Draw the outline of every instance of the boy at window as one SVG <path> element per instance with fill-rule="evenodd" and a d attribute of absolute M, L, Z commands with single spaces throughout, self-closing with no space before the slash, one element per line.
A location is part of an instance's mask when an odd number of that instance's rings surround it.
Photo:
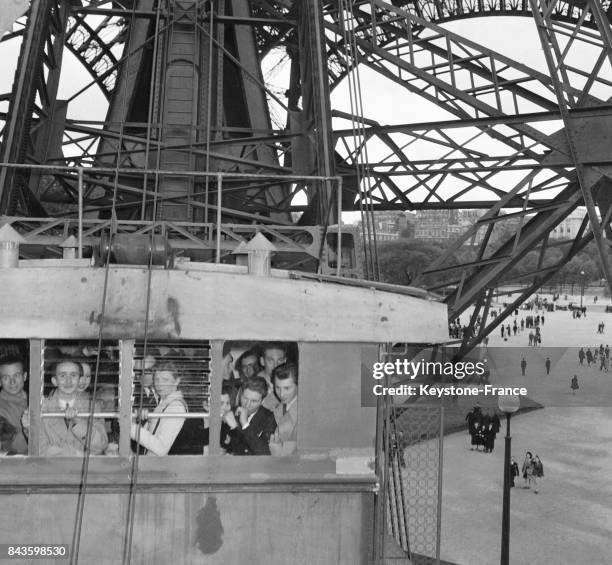
<path fill-rule="evenodd" d="M 82 375 L 82 368 L 80 363 L 64 359 L 56 364 L 54 374 L 51 381 L 55 389 L 51 397 L 43 399 L 42 406 L 43 417 L 41 421 L 40 456 L 80 456 L 84 454 L 87 448 L 88 417 L 77 417 L 78 413 L 90 412 L 93 408 L 89 399 L 85 396 L 79 393 L 79 382 Z M 108 443 L 104 422 L 100 419 L 93 419 L 90 442 L 88 447 L 91 454 L 102 454 L 106 448 Z M 44 417 L 44 412 L 64 412 L 64 418 L 52 417 Z M 29 426 L 29 416 L 23 419 L 24 426 Z"/>
<path fill-rule="evenodd" d="M 272 373 L 276 367 L 280 366 L 286 362 L 286 349 L 285 345 L 279 342 L 271 342 L 264 345 L 261 360 L 263 370 L 258 374 L 265 379 L 268 385 L 268 394 L 264 401 L 264 407 L 274 411 L 279 404 L 279 400 L 276 396 L 272 382 Z"/>
<path fill-rule="evenodd" d="M 15 432 L 10 441 L 6 439 L 4 447 L 9 455 L 19 454 L 27 455 L 28 451 L 27 440 L 22 429 L 21 418 L 28 406 L 27 396 L 24 390 L 24 385 L 27 378 L 27 373 L 24 369 L 24 363 L 19 357 L 11 355 L 0 358 L 0 415 Z"/>
<path fill-rule="evenodd" d="M 297 445 L 298 397 L 298 370 L 296 364 L 288 363 L 274 369 L 272 376 L 276 395 L 281 402 L 274 411 L 277 428 L 272 436 L 269 444 L 271 455 L 276 456 L 283 456 L 290 455 L 295 452 Z"/>
<path fill-rule="evenodd" d="M 253 377 L 248 379 L 241 389 L 240 404 L 235 413 L 230 410 L 223 414 L 222 419 L 229 427 L 230 440 L 227 451 L 237 455 L 270 455 L 269 442 L 271 434 L 277 428 L 273 413 L 262 405 L 263 401 L 268 393 L 268 387 L 266 381 L 261 377 Z"/>
<path fill-rule="evenodd" d="M 262 370 L 259 361 L 261 354 L 256 346 L 243 352 L 235 362 L 235 369 L 238 374 L 241 381 L 243 383 L 248 379 L 256 376 Z"/>

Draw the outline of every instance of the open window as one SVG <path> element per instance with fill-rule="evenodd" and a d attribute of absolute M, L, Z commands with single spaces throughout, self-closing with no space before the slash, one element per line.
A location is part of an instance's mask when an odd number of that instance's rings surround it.
<path fill-rule="evenodd" d="M 209 442 L 209 401 L 211 362 L 211 348 L 208 341 L 136 341 L 133 350 L 133 377 L 132 400 L 133 412 L 140 413 L 144 410 L 149 411 L 142 419 L 142 439 L 132 437 L 132 450 L 140 450 L 141 454 L 152 453 L 174 455 L 204 455 Z M 148 436 L 147 431 L 162 438 L 166 443 L 161 445 Z M 172 409 L 180 412 L 179 416 L 171 418 Z M 164 378 L 162 372 L 169 381 L 165 383 L 155 380 Z M 163 439 L 164 430 L 168 430 L 168 435 Z M 173 438 L 173 423 L 177 433 Z M 174 421 L 164 422 L 165 417 Z"/>
<path fill-rule="evenodd" d="M 21 395 L 24 413 L 28 408 L 29 418 L 18 453 L 45 456 L 82 456 L 89 448 L 90 455 L 194 455 L 213 454 L 290 455 L 297 450 L 297 398 L 299 363 L 297 343 L 240 340 L 214 343 L 206 340 L 173 341 L 143 340 L 39 340 L 0 341 L 0 356 L 6 357 L 10 363 L 2 373 L 5 378 L 22 378 L 21 387 L 12 387 Z M 138 433 L 154 436 L 170 426 L 164 422 L 174 420 L 177 429 L 166 449 L 155 451 L 154 445 L 141 442 Z M 233 429 L 257 428 L 261 414 L 268 415 L 256 448 L 232 437 Z M 179 413 L 168 412 L 168 393 L 163 382 L 155 383 L 155 376 L 158 371 L 172 374 L 174 387 L 171 397 Z M 23 429 L 22 421 L 13 417 L 12 421 L 0 421 L 7 435 L 3 452 L 13 453 L 11 425 L 18 431 Z M 289 399 L 283 397 L 274 380 L 275 371 L 285 366 L 290 372 L 282 375 L 283 390 L 289 390 Z M 275 450 L 272 443 L 294 442 L 289 450 Z M 91 413 L 94 425 L 91 439 L 87 439 L 87 422 Z M 260 381 L 245 394 L 245 389 L 251 380 Z M 263 409 L 253 423 L 253 416 L 259 406 Z M 211 406 L 214 402 L 217 406 L 211 419 Z M 145 431 L 134 434 L 135 425 Z M 210 440 L 213 436 L 215 448 L 210 450 Z M 218 378 L 213 376 L 213 366 L 218 372 Z M 0 393 L 0 418 L 3 413 Z M 213 350 L 218 358 L 213 364 Z"/>
<path fill-rule="evenodd" d="M 80 456 L 87 450 L 93 455 L 117 455 L 120 437 L 119 419 L 121 402 L 120 387 L 121 350 L 119 341 L 77 340 L 49 340 L 40 341 L 41 362 L 40 367 L 33 367 L 32 378 L 40 377 L 40 387 L 32 396 L 30 407 L 30 420 L 39 423 L 35 432 L 39 454 L 43 456 Z M 93 412 L 92 428 L 88 432 L 88 419 Z M 66 413 L 75 414 L 74 418 L 67 418 Z"/>
<path fill-rule="evenodd" d="M 298 348 L 296 343 L 278 342 L 233 341 L 223 343 L 223 385 L 221 391 L 221 416 L 220 444 L 222 451 L 235 455 L 292 455 L 297 449 L 298 389 L 299 377 Z"/>
<path fill-rule="evenodd" d="M 25 340 L 0 340 L 0 455 L 27 455 L 28 451 L 27 435 L 24 434 L 21 419 L 28 406 L 28 397 L 27 392 L 29 368 L 29 342 Z"/>

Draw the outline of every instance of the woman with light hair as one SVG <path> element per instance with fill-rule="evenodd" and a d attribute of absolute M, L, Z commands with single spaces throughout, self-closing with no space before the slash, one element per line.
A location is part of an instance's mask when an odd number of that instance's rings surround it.
<path fill-rule="evenodd" d="M 181 380 L 178 368 L 172 361 L 162 360 L 153 367 L 153 381 L 156 392 L 161 400 L 144 426 L 132 423 L 130 437 L 146 449 L 145 455 L 167 455 L 186 420 L 182 415 L 188 412 L 182 393 L 177 389 Z M 176 418 L 172 417 L 156 418 L 154 414 L 177 414 Z"/>

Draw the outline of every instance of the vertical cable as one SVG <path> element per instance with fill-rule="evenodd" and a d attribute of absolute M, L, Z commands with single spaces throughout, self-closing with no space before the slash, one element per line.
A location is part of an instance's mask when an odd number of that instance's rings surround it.
<path fill-rule="evenodd" d="M 98 381 L 100 365 L 100 355 L 102 347 L 102 339 L 105 320 L 106 302 L 110 269 L 110 260 L 113 232 L 113 221 L 109 232 L 108 247 L 106 251 L 105 268 L 100 317 L 100 323 L 98 335 L 98 348 L 93 383 L 93 388 L 90 403 L 90 412 L 88 417 L 83 460 L 76 508 L 70 557 L 70 565 L 78 565 L 83 516 L 86 497 L 90 455 L 90 450 L 94 419 L 94 413 L 98 388 Z M 116 218 L 116 204 L 118 192 L 118 183 L 125 122 L 121 123 L 118 144 L 112 202 L 111 218 Z M 123 103 L 122 114 L 125 115 L 127 81 L 124 81 Z M 134 25 L 136 4 L 134 3 L 129 24 Z"/>
<path fill-rule="evenodd" d="M 79 166 L 78 171 L 78 237 L 78 258 L 82 260 L 83 246 L 83 180 L 83 168 Z"/>
<path fill-rule="evenodd" d="M 371 180 L 367 168 L 368 157 L 365 124 L 363 117 L 363 101 L 361 91 L 361 83 L 359 69 L 359 54 L 357 46 L 354 17 L 350 3 L 346 0 L 339 0 L 339 16 L 345 48 L 350 107 L 351 111 L 351 123 L 354 145 L 354 157 L 358 189 L 360 193 L 359 204 L 362 223 L 362 231 L 364 251 L 366 262 L 366 278 L 377 280 L 380 278 L 380 270 L 379 266 Z M 364 196 L 369 196 L 369 202 L 363 203 Z M 362 183 L 365 184 L 365 191 L 361 189 Z"/>
<path fill-rule="evenodd" d="M 220 263 L 221 255 L 221 233 L 222 211 L 222 175 L 220 172 L 217 176 L 217 215 L 216 230 L 216 263 Z"/>
<path fill-rule="evenodd" d="M 354 69 L 355 76 L 354 83 L 356 102 L 358 111 L 357 116 L 360 138 L 363 144 L 362 174 L 366 184 L 369 200 L 366 204 L 372 227 L 372 240 L 373 244 L 371 249 L 373 272 L 373 276 L 374 280 L 380 280 L 380 266 L 378 256 L 376 226 L 374 212 L 374 207 L 371 178 L 367 166 L 369 163 L 369 158 L 365 125 L 361 82 L 358 57 L 359 55 L 356 36 L 356 32 L 353 28 L 350 35 L 352 42 L 352 47 L 356 62 Z M 353 21 L 355 18 L 352 12 L 352 5 L 349 4 Z M 372 36 L 372 42 L 375 43 L 375 29 Z M 371 15 L 373 23 L 375 18 L 375 11 Z"/>
<path fill-rule="evenodd" d="M 206 174 L 210 172 L 210 156 L 211 134 L 212 102 L 212 77 L 213 55 L 214 17 L 213 3 L 212 0 L 209 4 L 210 30 L 209 35 L 208 61 L 207 96 L 206 121 L 206 147 L 205 170 Z M 205 175 L 204 221 L 208 223 L 209 203 L 209 175 Z"/>
<path fill-rule="evenodd" d="M 345 0 L 340 0 L 338 10 L 339 19 L 341 26 L 342 36 L 345 52 L 347 72 L 347 79 L 349 90 L 349 102 L 351 114 L 351 127 L 353 138 L 355 157 L 354 156 L 358 191 L 361 192 L 361 172 L 358 161 L 357 148 L 357 135 L 354 116 L 355 116 L 352 82 L 352 71 L 350 67 L 351 63 L 354 59 L 351 53 L 351 45 L 348 39 L 348 35 L 347 24 L 345 20 L 346 6 Z M 363 201 L 360 194 L 358 199 L 361 222 L 362 240 L 366 271 L 366 278 L 371 280 L 371 267 L 369 257 L 369 250 L 368 246 L 369 236 L 369 225 L 366 220 L 363 205 Z"/>
<path fill-rule="evenodd" d="M 158 127 L 154 188 L 151 218 L 152 224 L 150 243 L 150 253 L 148 262 L 143 349 L 143 363 L 147 353 L 148 341 L 149 315 L 151 297 L 152 269 L 154 246 L 155 225 L 157 221 L 158 210 L 161 152 L 161 137 L 160 133 L 163 126 L 163 115 L 164 109 L 163 98 L 165 90 L 165 84 L 158 80 L 157 71 L 162 65 L 164 69 L 164 77 L 167 64 L 167 57 L 168 49 L 166 48 L 162 54 L 160 62 L 153 67 L 152 74 L 152 83 L 160 87 L 157 91 L 157 97 L 159 101 L 155 117 Z M 130 477 L 126 522 L 122 559 L 122 565 L 130 565 L 136 505 L 136 496 L 138 488 L 139 462 L 140 451 L 138 447 L 131 458 Z M 172 25 L 168 20 L 165 24 L 166 31 L 164 37 L 167 46 L 169 35 L 172 31 Z M 138 400 L 138 407 L 137 412 L 139 418 L 142 413 L 143 403 L 143 394 L 141 393 Z M 138 425 L 135 441 L 139 445 L 141 425 Z M 157 17 L 160 18 L 161 0 L 157 6 Z M 169 18 L 171 18 L 169 6 L 166 1 L 166 9 Z M 156 52 L 160 38 L 156 35 Z"/>

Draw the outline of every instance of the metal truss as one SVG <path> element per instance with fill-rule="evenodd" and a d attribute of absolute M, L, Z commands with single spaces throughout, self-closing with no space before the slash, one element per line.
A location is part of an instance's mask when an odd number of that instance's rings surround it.
<path fill-rule="evenodd" d="M 34 2 L 25 32 L 38 39 L 26 53 L 25 34 L 17 73 L 26 81 L 25 96 L 17 98 L 15 90 L 0 97 L 11 102 L 8 112 L 0 116 L 19 122 L 19 128 L 6 123 L 2 140 L 4 162 L 47 163 L 51 165 L 151 168 L 249 173 L 260 176 L 258 183 L 235 180 L 226 197 L 226 219 L 242 220 L 240 212 L 271 216 L 277 221 L 289 221 L 293 196 L 300 191 L 317 211 L 317 223 L 324 223 L 329 213 L 329 197 L 317 197 L 321 187 L 304 186 L 294 181 L 289 186 L 274 177 L 298 171 L 311 176 L 322 170 L 330 177 L 333 167 L 318 163 L 319 132 L 328 129 L 329 111 L 308 107 L 320 99 L 312 97 L 302 108 L 307 126 L 284 129 L 271 125 L 267 98 L 287 109 L 286 104 L 266 86 L 260 66 L 261 56 L 282 44 L 315 46 L 312 42 L 298 38 L 296 17 L 301 16 L 303 33 L 312 33 L 312 13 L 299 16 L 300 12 L 291 2 L 231 0 L 212 3 L 136 0 L 129 2 L 92 1 L 75 4 L 63 3 L 53 6 L 46 0 Z M 156 215 L 205 219 L 217 195 L 207 181 L 201 186 L 181 177 L 169 180 L 150 175 L 138 183 L 128 175 L 112 179 L 87 175 L 86 206 L 92 211 L 107 213 L 118 207 L 126 217 L 150 217 L 153 194 L 161 197 Z M 54 215 L 74 204 L 76 187 L 69 173 L 23 178 L 18 187 L 4 179 L 0 186 L 4 196 L 2 211 L 41 215 L 43 209 Z M 57 100 L 57 91 L 44 95 L 51 81 L 46 52 L 52 44 L 58 52 L 69 51 L 79 60 L 92 79 L 66 100 Z M 72 118 L 66 107 L 89 95 L 92 89 L 101 91 L 109 105 L 106 120 Z M 311 48 L 299 55 L 300 65 L 312 70 L 315 53 Z M 296 86 L 305 101 L 307 92 L 316 92 L 305 75 Z M 33 192 L 35 207 L 16 202 L 13 194 L 23 195 Z M 54 134 L 42 141 L 35 139 L 42 128 Z M 49 14 L 56 19 L 61 7 L 62 19 L 50 26 Z M 52 108 L 53 115 L 38 106 L 41 100 Z M 184 98 L 188 91 L 197 92 L 197 99 Z M 32 151 L 32 145 L 45 143 L 40 152 Z M 62 68 L 59 60 L 53 70 L 58 75 Z M 323 66 L 315 76 L 327 76 Z M 185 71 L 193 76 L 185 80 Z"/>
<path fill-rule="evenodd" d="M 417 16 L 432 21 L 443 22 L 478 16 L 522 16 L 531 17 L 532 13 L 530 7 L 529 0 L 393 0 L 393 5 L 402 7 Z M 563 21 L 574 24 L 581 16 L 584 6 L 583 2 L 571 0 L 555 2 L 551 15 L 557 21 Z M 588 15 L 584 20 L 586 25 L 594 28 L 594 21 Z M 607 0 L 601 3 L 606 13 L 610 12 L 610 2 Z"/>
<path fill-rule="evenodd" d="M 333 85 L 352 68 L 355 60 L 410 92 L 423 97 L 457 116 L 458 120 L 418 124 L 378 125 L 365 117 L 364 134 L 355 142 L 352 128 L 336 132 L 337 142 L 336 149 L 348 168 L 360 161 L 375 181 L 374 188 L 366 195 L 380 208 L 409 208 L 482 207 L 487 200 L 493 202 L 503 195 L 508 171 L 525 171 L 524 185 L 531 183 L 530 196 L 537 200 L 540 192 L 556 190 L 568 182 L 567 168 L 574 164 L 564 141 L 555 135 L 545 135 L 533 125 L 540 121 L 560 119 L 552 78 L 436 25 L 376 0 L 353 7 L 350 14 L 339 15 L 327 28 L 334 33 L 328 52 L 331 68 L 341 69 L 330 77 Z M 606 101 L 586 94 L 585 115 L 607 115 L 612 108 Z M 342 24 L 356 31 L 353 49 L 347 50 L 341 32 Z M 367 146 L 378 156 L 383 146 L 388 153 L 374 163 L 363 162 Z M 456 141 L 453 129 L 473 128 L 467 140 Z M 432 157 L 427 159 L 413 157 L 415 147 L 428 147 Z M 482 151 L 486 142 L 495 146 L 498 154 Z M 605 85 L 606 78 L 593 77 L 593 84 Z M 577 96 L 582 90 L 567 84 L 570 93 Z M 534 170 L 541 171 L 534 183 L 528 173 Z M 555 155 L 557 163 L 563 167 L 550 167 L 551 155 Z M 520 192 L 512 205 L 522 205 Z M 541 203 L 551 200 L 549 196 L 541 199 Z M 355 116 L 344 116 L 348 119 L 359 119 Z"/>
<path fill-rule="evenodd" d="M 170 248 L 180 256 L 187 257 L 193 256 L 201 260 L 211 260 L 219 244 L 223 255 L 232 254 L 241 243 L 247 243 L 256 233 L 262 233 L 274 245 L 281 256 L 290 254 L 295 262 L 297 254 L 317 260 L 321 243 L 321 229 L 313 226 L 307 227 L 268 225 L 236 224 L 222 224 L 218 230 L 216 224 L 208 223 L 173 222 L 166 221 L 148 222 L 113 220 L 85 219 L 82 224 L 82 243 L 84 247 L 99 251 L 101 242 L 110 230 L 114 234 L 137 235 L 157 235 L 167 238 Z M 79 220 L 66 218 L 33 218 L 1 216 L 2 225 L 10 225 L 19 232 L 23 239 L 21 251 L 33 258 L 50 253 L 58 257 L 62 257 L 62 246 L 67 239 L 77 233 Z"/>
<path fill-rule="evenodd" d="M 345 209 L 357 209 L 361 195 L 351 178 L 351 170 L 359 159 L 374 181 L 367 197 L 379 208 L 481 207 L 483 201 L 498 199 L 503 193 L 503 172 L 538 170 L 542 171 L 530 190 L 532 199 L 567 184 L 566 167 L 573 164 L 562 141 L 542 134 L 533 124 L 560 117 L 551 78 L 435 25 L 415 14 L 419 13 L 431 20 L 458 17 L 476 13 L 475 3 L 455 6 L 439 2 L 438 18 L 421 3 L 406 11 L 382 2 L 352 2 L 350 15 L 341 15 L 335 3 L 326 4 L 328 55 L 328 76 L 331 89 L 339 84 L 357 61 L 414 93 L 418 93 L 461 119 L 433 124 L 406 124 L 382 125 L 367 120 L 364 138 L 356 142 L 351 128 L 334 132 L 338 166 L 348 180 L 345 186 L 355 192 L 354 198 L 345 198 Z M 173 151 L 220 163 L 224 171 L 289 174 L 292 169 L 279 163 L 290 162 L 299 135 L 288 130 L 230 131 L 183 144 L 140 134 L 148 123 L 122 120 L 123 132 L 111 124 L 90 123 L 65 118 L 62 154 L 49 161 L 55 164 L 104 165 L 120 151 L 124 165 L 136 166 L 144 161 L 148 152 Z M 127 38 L 129 17 L 136 20 L 131 27 L 151 21 L 155 15 L 152 2 L 143 1 L 130 3 L 91 2 L 71 11 L 66 31 L 66 46 L 78 57 L 103 93 L 111 98 L 119 69 L 126 67 L 128 58 L 152 47 L 149 38 L 125 51 L 122 58 L 114 54 Z M 260 50 L 267 51 L 274 42 L 294 46 L 296 9 L 288 2 L 256 2 L 250 15 Z M 250 190 L 247 207 L 290 210 L 291 198 L 286 190 L 271 203 L 262 200 L 262 194 L 271 190 L 271 185 Z M 73 190 L 59 179 L 37 191 L 66 204 L 73 200 Z M 385 147 L 388 154 L 371 163 L 362 163 L 365 146 Z M 550 16 L 566 20 L 580 18 L 576 8 L 570 17 L 567 5 L 557 2 Z M 454 128 L 473 126 L 475 130 L 470 140 L 455 141 Z M 96 209 L 103 205 L 100 195 L 106 193 L 108 207 L 108 184 L 102 183 L 89 187 L 97 197 Z M 605 102 L 591 98 L 590 116 L 608 112 Z M 432 158 L 414 159 L 411 150 L 425 146 L 432 147 Z M 549 168 L 545 156 L 556 151 L 564 151 L 565 159 L 557 159 L 555 168 Z M 498 153 L 492 155 L 478 148 L 491 139 L 498 142 Z M 355 39 L 354 49 L 347 46 L 340 31 L 347 26 Z M 525 13 L 525 6 L 511 3 L 502 6 L 511 13 Z M 481 13 L 497 13 L 499 8 L 487 2 Z M 334 113 L 349 120 L 357 118 L 339 110 Z M 93 13 L 97 16 L 95 28 L 86 21 Z M 273 159 L 261 160 L 261 152 L 277 156 Z M 64 197 L 58 196 L 58 185 L 66 192 Z M 218 13 L 217 19 L 236 18 Z M 521 205 L 521 195 L 511 204 Z M 203 12 L 201 27 L 208 24 Z M 582 18 L 591 25 L 592 17 Z M 551 196 L 541 196 L 544 203 Z"/>
<path fill-rule="evenodd" d="M 330 82 L 334 87 L 360 68 L 368 68 L 410 93 L 419 95 L 458 118 L 424 123 L 382 124 L 365 116 L 336 111 L 336 116 L 362 125 L 357 136 L 355 126 L 335 131 L 340 173 L 361 165 L 374 181 L 369 185 L 345 182 L 345 188 L 380 209 L 487 208 L 482 218 L 415 282 L 427 285 L 433 275 L 445 274 L 451 320 L 474 307 L 462 352 L 470 348 L 555 273 L 593 238 L 597 242 L 606 277 L 610 271 L 606 233 L 610 231 L 609 174 L 612 156 L 606 139 L 612 123 L 611 86 L 609 5 L 593 1 L 583 5 L 549 2 L 542 9 L 542 17 L 535 16 L 550 72 L 546 75 L 433 23 L 466 16 L 447 3 L 393 2 L 394 6 L 374 0 L 343 5 L 327 19 Z M 508 281 L 508 273 L 528 252 L 537 249 L 540 255 L 539 267 L 527 276 L 531 286 L 492 324 L 486 322 L 487 300 L 496 284 Z M 548 241 L 550 232 L 580 205 L 588 209 L 590 222 L 573 241 L 563 243 L 563 260 L 551 264 L 548 251 L 559 246 Z M 466 243 L 478 245 L 469 262 L 457 265 L 453 255 Z M 477 3 L 484 15 L 499 12 L 502 3 Z M 558 123 L 558 130 L 548 135 L 538 124 L 544 121 Z M 531 12 L 526 2 L 511 8 L 516 14 Z M 474 334 L 475 319 L 485 312 L 479 335 Z M 496 237 L 506 226 L 513 226 L 505 241 Z M 342 28 L 352 30 L 352 44 L 348 46 Z M 590 50 L 586 61 L 579 60 L 585 49 Z M 432 157 L 424 157 L 423 146 Z"/>
<path fill-rule="evenodd" d="M 609 179 L 612 172 L 610 166 L 593 166 L 583 162 L 587 151 L 603 152 L 606 157 L 612 156 L 607 139 L 607 134 L 612 123 L 612 115 L 604 120 L 605 133 L 603 139 L 597 136 L 595 127 L 585 133 L 585 123 L 570 113 L 572 109 L 588 106 L 590 94 L 599 87 L 598 95 L 608 100 L 612 92 L 612 82 L 603 83 L 598 78 L 603 72 L 609 77 L 612 60 L 612 33 L 608 15 L 598 0 L 587 0 L 581 18 L 572 29 L 555 21 L 551 16 L 557 1 L 530 0 L 542 46 L 555 91 L 563 123 L 566 142 L 576 172 L 594 239 L 598 248 L 601 265 L 609 286 L 612 290 L 612 262 L 609 251 L 611 241 L 605 237 L 605 232 L 610 230 L 610 196 L 603 190 L 595 190 L 596 185 L 602 178 Z M 597 56 L 591 67 L 585 68 L 571 57 L 587 36 L 590 46 L 597 51 Z M 576 77 L 583 79 L 582 91 L 578 94 L 569 88 Z M 595 24 L 596 33 L 582 33 L 586 21 Z M 593 148 L 593 140 L 599 142 L 597 148 Z"/>
<path fill-rule="evenodd" d="M 568 260 L 593 237 L 610 283 L 612 270 L 607 253 L 611 204 L 608 187 L 612 161 L 608 133 L 612 125 L 612 35 L 609 22 L 611 2 L 522 0 L 349 1 L 227 0 L 181 3 L 181 9 L 171 0 L 92 1 L 73 4 L 37 0 L 49 10 L 31 11 L 29 25 L 3 39 L 23 34 L 22 56 L 13 91 L 27 96 L 0 94 L 0 106 L 11 100 L 2 135 L 2 162 L 44 163 L 53 166 L 115 168 L 122 173 L 84 173 L 86 210 L 104 215 L 114 208 L 122 218 L 146 220 L 159 203 L 167 221 L 207 221 L 216 207 L 215 181 L 142 171 L 215 171 L 247 175 L 224 184 L 223 221 L 292 224 L 291 212 L 301 211 L 303 224 L 326 223 L 335 211 L 326 182 L 312 184 L 282 180 L 289 175 L 342 176 L 342 210 L 402 210 L 462 208 L 487 209 L 479 222 L 418 280 L 432 287 L 432 275 L 447 270 L 451 318 L 476 304 L 481 314 L 493 289 L 530 250 L 539 249 L 542 266 L 529 276 L 533 291 L 561 267 L 546 260 L 551 244 L 547 234 L 577 207 L 586 206 L 590 222 L 575 241 L 565 243 L 564 260 Z M 461 18 L 494 15 L 534 17 L 549 70 L 546 74 L 453 32 L 440 24 Z M 75 173 L 65 169 L 29 176 L 22 171 L 0 168 L 2 193 L 2 211 L 32 216 L 74 209 L 76 199 Z M 367 71 L 411 96 L 418 95 L 452 117 L 407 124 L 364 114 L 359 98 L 368 94 L 359 74 Z M 68 100 L 58 100 L 56 91 L 63 47 L 80 60 L 91 80 Z M 105 120 L 73 118 L 66 107 L 95 86 L 109 102 Z M 199 96 L 196 101 L 172 93 L 165 77 L 171 76 L 170 64 L 180 58 L 185 61 Z M 278 53 L 291 63 L 282 87 L 265 80 L 261 58 Z M 453 264 L 452 255 L 466 241 L 476 247 L 472 259 L 461 265 Z M 351 102 L 331 104 L 329 92 L 352 83 Z M 499 232 L 518 218 L 519 228 L 500 241 Z M 196 48 L 180 55 L 182 33 Z M 186 121 L 178 135 L 179 118 L 170 115 L 178 106 Z M 325 67 L 320 52 L 310 46 L 325 44 Z M 295 204 L 297 194 L 305 194 L 306 204 Z"/>
<path fill-rule="evenodd" d="M 28 25 L 23 31 L 20 59 L 11 94 L 4 98 L 10 98 L 11 102 L 8 115 L 2 129 L 2 144 L 0 148 L 0 162 L 24 163 L 31 159 L 41 159 L 41 139 L 50 137 L 51 133 L 48 124 L 52 116 L 58 86 L 59 70 L 61 66 L 63 35 L 67 13 L 67 6 L 54 0 L 33 2 L 30 9 Z M 2 168 L 0 172 L 0 210 L 21 209 L 29 213 L 42 212 L 35 193 L 30 186 L 26 171 Z M 36 117 L 40 122 L 34 126 L 33 136 L 29 135 Z"/>

